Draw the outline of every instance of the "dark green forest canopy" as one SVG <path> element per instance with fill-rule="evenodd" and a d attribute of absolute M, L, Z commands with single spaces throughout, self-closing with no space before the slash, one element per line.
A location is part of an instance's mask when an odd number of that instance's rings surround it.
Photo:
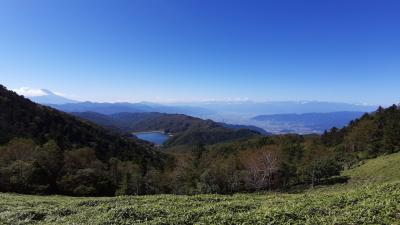
<path fill-rule="evenodd" d="M 346 149 L 346 151 L 353 152 L 357 152 L 364 157 L 375 157 L 379 155 L 392 153 L 400 151 L 400 107 L 397 105 L 393 105 L 385 109 L 381 107 L 376 111 L 370 114 L 365 114 L 360 118 L 350 122 L 348 126 L 342 129 L 333 128 L 322 135 L 321 139 L 326 146 L 335 146 Z"/>

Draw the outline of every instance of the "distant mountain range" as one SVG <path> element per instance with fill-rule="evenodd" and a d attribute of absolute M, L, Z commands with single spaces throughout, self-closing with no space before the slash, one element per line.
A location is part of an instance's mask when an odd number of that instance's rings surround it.
<path fill-rule="evenodd" d="M 369 112 L 376 110 L 378 106 L 374 105 L 355 104 L 332 102 L 310 101 L 268 101 L 264 102 L 244 101 L 218 101 L 198 102 L 176 103 L 162 104 L 149 102 L 131 103 L 110 103 L 80 102 L 63 97 L 45 89 L 41 89 L 43 96 L 29 97 L 32 101 L 41 104 L 51 105 L 54 107 L 63 111 L 72 112 L 83 112 L 88 111 L 97 112 L 103 114 L 113 114 L 123 112 L 151 112 L 174 113 L 180 113 L 190 115 L 200 115 L 229 114 L 250 116 L 277 114 L 287 114 L 298 113 L 296 114 L 313 113 L 342 112 L 346 111 Z"/>
<path fill-rule="evenodd" d="M 148 102 L 132 103 L 111 103 L 79 102 L 65 98 L 50 91 L 42 89 L 43 96 L 31 97 L 30 99 L 38 103 L 44 104 L 65 112 L 83 112 L 93 112 L 114 117 L 121 113 L 147 113 L 152 112 L 172 114 L 183 114 L 204 119 L 209 119 L 226 124 L 241 124 L 241 126 L 247 126 L 253 130 L 263 128 L 259 132 L 265 134 L 269 134 L 265 131 L 276 133 L 321 133 L 326 129 L 330 129 L 332 126 L 341 127 L 353 119 L 360 117 L 363 113 L 375 111 L 378 106 L 332 102 L 304 101 L 262 102 L 244 101 L 219 101 L 161 104 Z M 109 120 L 103 117 L 103 121 Z"/>
<path fill-rule="evenodd" d="M 32 96 L 28 98 L 33 101 L 40 104 L 47 105 L 59 110 L 66 112 L 95 112 L 108 115 L 127 112 L 131 113 L 142 112 L 178 113 L 180 114 L 195 115 L 205 115 L 214 114 L 215 112 L 204 108 L 192 106 L 178 106 L 166 105 L 148 102 L 132 103 L 123 102 L 117 103 L 105 103 L 91 102 L 87 101 L 83 102 L 72 100 L 45 89 L 40 89 L 41 96 Z"/>
<path fill-rule="evenodd" d="M 119 113 L 123 113 L 128 112 L 128 113 L 149 112 L 170 113 L 175 114 L 173 113 L 192 115 L 203 115 L 214 114 L 210 110 L 198 107 L 186 106 L 168 106 L 159 104 L 151 103 L 105 103 L 83 102 L 78 103 L 60 104 L 47 104 L 50 106 L 59 110 L 66 112 L 95 112 L 103 114 L 108 115 Z"/>

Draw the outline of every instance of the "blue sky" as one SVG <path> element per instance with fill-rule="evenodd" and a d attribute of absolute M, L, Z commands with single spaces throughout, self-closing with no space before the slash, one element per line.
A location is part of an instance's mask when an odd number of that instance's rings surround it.
<path fill-rule="evenodd" d="M 380 0 L 293 1 L 281 0 L 272 1 L 164 0 L 131 0 L 127 1 L 77 0 L 54 1 L 50 0 L 24 0 L 0 1 L 0 82 L 11 89 L 22 87 L 44 88 L 63 93 L 81 100 L 104 101 L 183 101 L 245 99 L 260 101 L 265 100 L 311 100 L 379 104 L 388 104 L 400 101 L 400 2 Z"/>

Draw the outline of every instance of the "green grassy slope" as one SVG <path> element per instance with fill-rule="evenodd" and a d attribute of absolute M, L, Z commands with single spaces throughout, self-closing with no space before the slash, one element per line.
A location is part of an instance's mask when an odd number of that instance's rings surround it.
<path fill-rule="evenodd" d="M 349 182 L 350 185 L 354 185 L 374 183 L 379 183 L 391 181 L 400 181 L 400 152 L 396 153 L 379 157 L 375 159 L 371 159 L 364 162 L 358 166 L 352 169 L 344 171 L 343 175 L 349 176 L 351 178 Z"/>
<path fill-rule="evenodd" d="M 366 161 L 363 165 L 343 173 L 351 177 L 349 185 L 336 186 L 332 188 L 322 188 L 300 194 L 282 194 L 278 193 L 260 194 L 240 194 L 231 196 L 211 195 L 185 196 L 163 195 L 133 197 L 129 196 L 106 198 L 77 198 L 61 196 L 37 196 L 6 194 L 0 194 L 0 224 L 400 224 L 400 193 L 399 164 L 400 154 L 398 153 Z M 340 188 L 344 186 L 352 188 Z"/>

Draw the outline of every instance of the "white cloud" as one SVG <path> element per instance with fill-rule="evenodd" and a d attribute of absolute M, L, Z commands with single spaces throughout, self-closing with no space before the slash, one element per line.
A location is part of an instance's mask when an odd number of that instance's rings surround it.
<path fill-rule="evenodd" d="M 17 89 L 12 90 L 14 91 L 20 95 L 22 95 L 26 97 L 32 97 L 43 96 L 47 95 L 43 90 L 39 89 L 35 89 L 27 87 L 21 87 Z"/>

